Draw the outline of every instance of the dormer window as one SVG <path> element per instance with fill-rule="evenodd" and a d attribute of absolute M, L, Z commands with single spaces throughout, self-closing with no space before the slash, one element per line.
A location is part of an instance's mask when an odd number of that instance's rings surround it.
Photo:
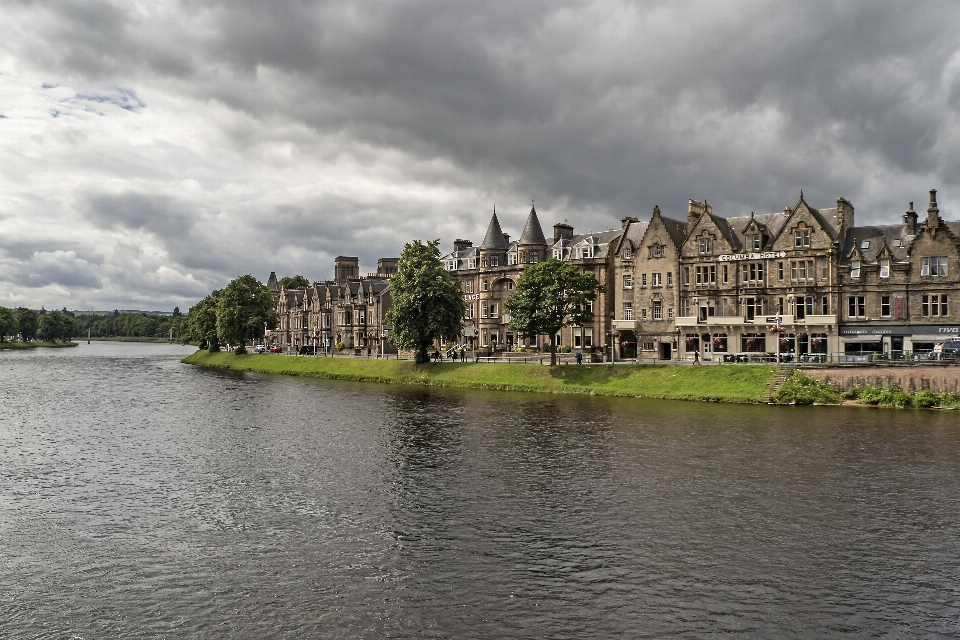
<path fill-rule="evenodd" d="M 588 245 L 583 247 L 579 248 L 578 253 L 579 253 L 578 257 L 582 259 L 593 258 L 593 247 Z"/>
<path fill-rule="evenodd" d="M 477 265 L 477 261 L 475 257 L 470 257 L 472 258 L 468 258 L 467 263 L 468 269 L 476 269 Z"/>
<path fill-rule="evenodd" d="M 562 249 L 554 249 L 553 252 L 553 258 L 556 259 L 561 259 L 562 261 Z"/>
<path fill-rule="evenodd" d="M 902 239 L 899 239 L 899 238 L 894 240 L 894 247 L 898 248 L 902 248 L 903 247 L 903 243 Z"/>
<path fill-rule="evenodd" d="M 703 236 L 698 239 L 698 249 L 699 253 L 703 254 L 707 254 L 712 253 L 712 239 L 708 236 Z"/>
<path fill-rule="evenodd" d="M 628 260 L 632 259 L 632 250 L 630 246 L 626 245 L 623 250 L 622 253 L 622 259 L 624 260 Z"/>
<path fill-rule="evenodd" d="M 748 249 L 754 251 L 759 251 L 762 246 L 762 235 L 758 233 L 756 234 L 751 234 L 746 237 L 746 244 Z"/>
<path fill-rule="evenodd" d="M 851 269 L 850 278 L 860 278 L 861 260 L 851 260 Z"/>
<path fill-rule="evenodd" d="M 511 253 L 508 253 L 508 265 L 516 265 L 518 257 L 517 253 L 513 252 L 509 252 Z"/>
<path fill-rule="evenodd" d="M 885 258 L 879 260 L 879 278 L 888 278 L 890 270 L 890 260 Z"/>
<path fill-rule="evenodd" d="M 810 229 L 799 229 L 795 231 L 795 248 L 810 248 Z"/>
<path fill-rule="evenodd" d="M 861 243 L 861 249 L 869 249 L 870 247 L 870 241 L 868 240 L 866 240 Z"/>

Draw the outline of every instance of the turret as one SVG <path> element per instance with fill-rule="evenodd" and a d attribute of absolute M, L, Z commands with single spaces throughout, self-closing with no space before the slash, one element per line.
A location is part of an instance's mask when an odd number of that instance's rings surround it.
<path fill-rule="evenodd" d="M 535 208 L 532 206 L 528 217 L 518 242 L 518 250 L 520 254 L 519 261 L 522 263 L 533 263 L 538 262 L 544 259 L 547 248 L 547 243 L 542 230 Z"/>
<path fill-rule="evenodd" d="M 506 264 L 506 253 L 508 246 L 508 242 L 500 226 L 496 213 L 494 213 L 491 219 L 483 241 L 479 249 L 481 260 L 481 266 L 486 267 L 504 265 Z"/>

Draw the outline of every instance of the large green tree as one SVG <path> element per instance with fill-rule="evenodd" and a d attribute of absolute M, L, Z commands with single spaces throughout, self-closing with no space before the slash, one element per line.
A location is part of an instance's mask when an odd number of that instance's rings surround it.
<path fill-rule="evenodd" d="M 593 273 L 584 272 L 579 266 L 556 259 L 551 259 L 525 268 L 517 282 L 514 292 L 504 303 L 504 309 L 510 316 L 509 327 L 524 336 L 533 337 L 543 334 L 550 335 L 551 364 L 556 365 L 556 334 L 563 326 L 578 326 L 593 322 L 592 304 L 602 290 Z"/>
<path fill-rule="evenodd" d="M 34 311 L 27 308 L 21 307 L 16 310 L 16 317 L 18 322 L 20 335 L 26 341 L 32 340 L 36 338 L 38 334 L 38 314 Z"/>
<path fill-rule="evenodd" d="M 68 340 L 78 334 L 79 326 L 75 319 L 69 315 L 56 311 L 45 313 L 40 315 L 38 323 L 38 332 L 41 338 L 45 340 L 54 341 Z"/>
<path fill-rule="evenodd" d="M 13 310 L 5 307 L 0 307 L 0 340 L 1 340 L 8 336 L 15 337 L 19 331 L 19 325 L 16 314 Z"/>
<path fill-rule="evenodd" d="M 217 333 L 217 306 L 222 290 L 215 290 L 192 307 L 188 312 L 181 329 L 181 341 L 185 343 L 190 342 L 198 342 L 201 348 L 206 348 L 214 352 L 219 351 L 219 341 Z"/>
<path fill-rule="evenodd" d="M 221 342 L 238 345 L 238 353 L 243 351 L 242 347 L 247 341 L 264 337 L 265 328 L 272 328 L 277 325 L 278 319 L 273 298 L 268 288 L 253 276 L 248 274 L 234 279 L 222 290 L 217 303 L 216 317 L 217 334 Z"/>
<path fill-rule="evenodd" d="M 281 278 L 278 283 L 278 286 L 282 289 L 290 290 L 291 289 L 305 289 L 310 287 L 310 283 L 303 275 L 297 275 L 293 276 L 289 276 Z"/>
<path fill-rule="evenodd" d="M 428 350 L 434 340 L 444 337 L 453 338 L 461 333 L 466 308 L 459 280 L 455 280 L 444 268 L 440 258 L 439 239 L 425 243 L 417 240 L 405 245 L 397 266 L 397 272 L 390 280 L 392 306 L 386 315 L 386 320 L 392 327 L 392 342 L 401 349 L 415 349 L 415 363 L 426 363 L 429 359 Z"/>

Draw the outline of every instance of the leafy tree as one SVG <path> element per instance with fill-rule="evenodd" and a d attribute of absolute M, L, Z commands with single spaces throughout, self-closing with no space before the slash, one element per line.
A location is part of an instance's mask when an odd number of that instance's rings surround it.
<path fill-rule="evenodd" d="M 19 325 L 16 313 L 11 309 L 4 307 L 0 307 L 0 340 L 4 339 L 6 336 L 15 337 L 19 331 Z"/>
<path fill-rule="evenodd" d="M 270 289 L 250 274 L 233 279 L 222 291 L 217 302 L 216 311 L 216 321 L 217 335 L 221 342 L 243 345 L 250 340 L 264 337 L 265 326 L 275 327 L 279 321 Z"/>
<path fill-rule="evenodd" d="M 386 321 L 392 325 L 392 342 L 400 348 L 415 350 L 415 362 L 419 364 L 429 362 L 428 349 L 435 340 L 445 336 L 452 337 L 460 334 L 466 309 L 459 281 L 454 279 L 444 268 L 440 258 L 439 239 L 423 243 L 419 240 L 406 244 L 397 265 L 397 272 L 391 279 L 390 288 L 393 305 L 386 315 Z"/>
<path fill-rule="evenodd" d="M 181 329 L 181 341 L 185 343 L 190 342 L 199 342 L 202 349 L 205 345 L 210 351 L 215 352 L 219 351 L 219 342 L 217 334 L 217 306 L 223 290 L 215 290 L 191 308 L 188 312 Z"/>
<path fill-rule="evenodd" d="M 310 287 L 310 283 L 302 274 L 290 277 L 284 277 L 280 279 L 278 284 L 281 289 L 305 289 Z"/>
<path fill-rule="evenodd" d="M 38 323 L 38 333 L 45 340 L 55 341 L 68 340 L 77 334 L 79 326 L 73 317 L 58 311 L 54 311 L 40 315 Z"/>
<path fill-rule="evenodd" d="M 23 340 L 27 341 L 35 339 L 38 334 L 38 314 L 29 308 L 19 307 L 16 312 L 16 317 L 19 327 L 19 331 Z"/>
<path fill-rule="evenodd" d="M 179 318 L 183 315 L 182 314 L 180 310 L 179 307 L 175 307 L 173 311 L 172 316 L 174 318 Z"/>
<path fill-rule="evenodd" d="M 557 259 L 551 259 L 525 268 L 518 281 L 514 292 L 504 303 L 504 310 L 511 315 L 510 327 L 522 335 L 529 337 L 545 334 L 550 336 L 551 365 L 556 365 L 556 334 L 562 327 L 587 324 L 593 320 L 593 313 L 587 310 L 602 289 L 593 274 L 582 271 L 580 267 Z"/>

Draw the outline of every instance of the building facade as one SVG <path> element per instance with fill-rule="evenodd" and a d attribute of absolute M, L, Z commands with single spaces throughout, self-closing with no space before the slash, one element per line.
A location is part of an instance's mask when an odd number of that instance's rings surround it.
<path fill-rule="evenodd" d="M 593 274 L 605 290 L 593 304 L 594 321 L 583 326 L 565 327 L 559 332 L 556 345 L 585 353 L 602 353 L 613 338 L 610 331 L 613 296 L 608 285 L 614 272 L 608 251 L 621 234 L 621 229 L 575 235 L 574 228 L 566 223 L 555 223 L 553 237 L 548 239 L 543 232 L 535 207 L 531 208 L 519 239 L 511 240 L 509 235 L 503 232 L 495 211 L 490 221 L 482 243 L 476 248 L 470 240 L 456 239 L 453 252 L 442 257 L 446 269 L 461 280 L 467 308 L 463 337 L 480 352 L 490 354 L 500 351 L 521 348 L 546 348 L 550 342 L 550 336 L 527 337 L 518 335 L 509 328 L 510 317 L 503 312 L 503 303 L 511 294 L 524 268 L 550 258 L 555 258 L 572 263 Z"/>

